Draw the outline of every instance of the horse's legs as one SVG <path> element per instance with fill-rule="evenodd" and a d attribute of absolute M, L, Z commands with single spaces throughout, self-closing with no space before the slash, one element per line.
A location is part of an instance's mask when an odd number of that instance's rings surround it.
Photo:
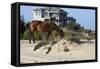
<path fill-rule="evenodd" d="M 50 32 L 47 33 L 47 38 L 45 39 L 49 40 Z"/>
<path fill-rule="evenodd" d="M 53 42 L 52 37 L 52 33 L 50 33 L 50 44 L 51 46 Z"/>
<path fill-rule="evenodd" d="M 34 44 L 35 42 L 34 35 L 35 31 L 32 33 L 32 38 Z"/>
<path fill-rule="evenodd" d="M 45 38 L 46 33 L 42 32 L 41 33 L 41 34 L 43 42 L 47 41 L 46 40 L 46 36 Z"/>
<path fill-rule="evenodd" d="M 31 43 L 32 32 L 29 30 L 28 29 L 29 39 L 29 43 Z"/>
<path fill-rule="evenodd" d="M 52 31 L 50 32 L 48 32 L 47 39 L 50 38 L 50 42 L 49 40 L 50 43 L 48 44 L 52 45 L 54 42 L 52 35 Z"/>
<path fill-rule="evenodd" d="M 29 35 L 29 43 L 31 43 L 31 38 L 33 41 L 33 43 L 35 43 L 34 36 L 34 32 L 33 32 L 30 30 L 28 31 Z"/>
<path fill-rule="evenodd" d="M 51 46 L 52 42 L 52 32 L 48 32 L 47 35 L 47 41 L 51 42 L 50 43 Z M 48 41 L 48 39 L 49 39 L 49 40 Z"/>

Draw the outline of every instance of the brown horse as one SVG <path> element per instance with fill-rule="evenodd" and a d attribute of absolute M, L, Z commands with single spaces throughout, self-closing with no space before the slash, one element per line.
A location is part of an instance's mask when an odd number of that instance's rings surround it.
<path fill-rule="evenodd" d="M 31 43 L 31 39 L 32 37 L 34 44 L 35 42 L 34 35 L 35 31 L 43 32 L 47 33 L 47 40 L 51 34 L 52 35 L 53 30 L 54 31 L 57 31 L 60 35 L 61 39 L 64 35 L 63 29 L 62 31 L 54 22 L 46 22 L 35 20 L 31 22 L 26 25 L 27 29 L 28 27 L 29 33 L 29 43 Z"/>

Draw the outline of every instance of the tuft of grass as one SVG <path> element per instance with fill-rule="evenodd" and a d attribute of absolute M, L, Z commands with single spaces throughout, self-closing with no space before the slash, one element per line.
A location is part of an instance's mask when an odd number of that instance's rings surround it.
<path fill-rule="evenodd" d="M 53 45 L 57 43 L 57 41 L 53 41 L 52 43 L 51 41 L 51 45 Z"/>
<path fill-rule="evenodd" d="M 42 46 L 49 44 L 48 42 L 39 42 L 35 47 L 33 50 L 36 51 L 38 49 Z"/>
<path fill-rule="evenodd" d="M 51 51 L 51 47 L 48 47 L 48 51 L 45 53 L 47 54 Z"/>

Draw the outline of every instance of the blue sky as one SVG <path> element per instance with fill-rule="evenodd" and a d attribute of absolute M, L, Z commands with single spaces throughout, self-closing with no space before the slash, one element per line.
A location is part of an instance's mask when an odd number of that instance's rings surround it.
<path fill-rule="evenodd" d="M 89 9 L 83 9 L 69 8 L 61 8 L 70 14 L 67 15 L 73 17 L 77 20 L 77 22 L 81 24 L 81 26 L 83 26 L 87 29 L 95 30 L 95 10 Z M 32 17 L 32 13 L 33 9 L 37 8 L 37 6 L 21 6 L 20 9 L 20 15 L 23 15 L 24 17 L 25 22 L 31 21 L 33 16 Z M 39 7 L 39 6 L 38 5 L 38 7 Z"/>

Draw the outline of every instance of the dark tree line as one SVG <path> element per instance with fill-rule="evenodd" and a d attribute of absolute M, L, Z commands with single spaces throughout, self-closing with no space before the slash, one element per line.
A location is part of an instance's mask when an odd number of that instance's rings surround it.
<path fill-rule="evenodd" d="M 20 33 L 23 34 L 25 30 L 25 22 L 24 21 L 20 19 Z"/>
<path fill-rule="evenodd" d="M 80 24 L 75 22 L 71 22 L 67 24 L 67 29 L 72 30 L 77 32 L 78 31 L 82 28 Z"/>

